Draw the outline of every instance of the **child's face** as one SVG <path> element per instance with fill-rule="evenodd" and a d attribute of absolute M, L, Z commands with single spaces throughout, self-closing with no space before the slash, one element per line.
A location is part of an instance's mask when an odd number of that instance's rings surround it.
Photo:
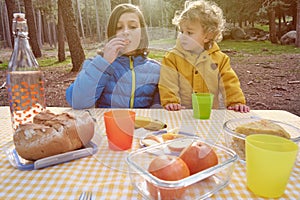
<path fill-rule="evenodd" d="M 200 53 L 204 48 L 204 44 L 210 41 L 209 40 L 207 37 L 207 34 L 205 34 L 203 29 L 200 23 L 190 22 L 185 22 L 180 26 L 181 32 L 180 36 L 179 34 L 179 40 L 180 38 L 181 45 L 185 50 L 190 51 L 194 53 Z"/>
<path fill-rule="evenodd" d="M 116 37 L 125 39 L 127 44 L 126 47 L 121 50 L 121 53 L 125 54 L 132 51 L 137 49 L 139 45 L 141 38 L 141 32 L 140 21 L 136 13 L 125 13 L 121 15 L 117 24 L 117 28 Z"/>

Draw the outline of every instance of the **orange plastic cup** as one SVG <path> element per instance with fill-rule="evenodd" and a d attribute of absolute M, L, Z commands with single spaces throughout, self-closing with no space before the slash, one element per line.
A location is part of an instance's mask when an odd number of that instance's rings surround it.
<path fill-rule="evenodd" d="M 135 117 L 135 112 L 127 110 L 114 110 L 104 113 L 104 119 L 108 141 L 109 148 L 112 150 L 119 151 L 126 150 L 130 149 L 132 145 L 134 129 Z"/>

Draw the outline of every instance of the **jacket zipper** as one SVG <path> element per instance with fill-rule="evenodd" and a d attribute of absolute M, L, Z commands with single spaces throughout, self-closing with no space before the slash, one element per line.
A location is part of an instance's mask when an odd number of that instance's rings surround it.
<path fill-rule="evenodd" d="M 130 61 L 130 68 L 132 75 L 132 87 L 131 91 L 130 104 L 130 108 L 133 108 L 134 106 L 134 99 L 135 93 L 136 81 L 134 67 L 133 63 L 133 59 L 130 55 L 129 59 Z"/>

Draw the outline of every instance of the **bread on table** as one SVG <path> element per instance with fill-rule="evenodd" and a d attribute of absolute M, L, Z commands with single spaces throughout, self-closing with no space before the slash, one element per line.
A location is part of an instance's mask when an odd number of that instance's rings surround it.
<path fill-rule="evenodd" d="M 290 134 L 284 129 L 279 125 L 274 123 L 273 122 L 268 120 L 263 119 L 257 121 L 246 123 L 236 127 L 235 132 L 248 136 L 248 135 L 257 134 L 269 134 L 278 136 L 283 137 L 288 139 L 290 138 Z M 245 141 L 241 139 L 234 137 L 233 139 L 232 148 L 237 152 L 241 159 L 245 160 Z"/>
<path fill-rule="evenodd" d="M 290 134 L 284 129 L 279 125 L 272 122 L 268 120 L 263 120 L 265 119 L 261 120 L 244 124 L 237 127 L 236 127 L 235 131 L 238 133 L 245 134 L 243 135 L 260 134 L 268 134 L 280 136 L 288 139 L 290 138 Z"/>
<path fill-rule="evenodd" d="M 75 150 L 83 147 L 91 140 L 94 135 L 94 122 L 91 116 L 87 112 L 80 116 L 76 116 L 68 113 L 56 114 L 46 111 L 44 112 L 42 112 L 35 116 L 32 123 L 21 124 L 15 132 L 13 136 L 13 140 L 15 145 L 15 149 L 22 158 L 29 160 L 36 160 L 47 157 Z"/>

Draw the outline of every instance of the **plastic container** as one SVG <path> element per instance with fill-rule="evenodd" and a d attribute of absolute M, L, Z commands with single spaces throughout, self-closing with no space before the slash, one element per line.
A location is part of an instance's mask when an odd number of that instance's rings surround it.
<path fill-rule="evenodd" d="M 93 155 L 94 154 L 98 151 L 98 148 L 96 144 L 91 141 L 83 148 L 79 149 L 48 157 L 44 158 L 34 161 L 30 161 L 26 160 L 19 156 L 13 145 L 5 151 L 6 153 L 7 158 L 12 166 L 20 170 L 35 170 L 52 166 L 60 164 L 74 160 Z"/>
<path fill-rule="evenodd" d="M 241 125 L 244 124 L 253 122 L 263 120 L 262 118 L 253 118 L 249 117 L 251 118 L 242 118 L 229 120 L 223 124 L 225 142 L 227 147 L 232 149 L 236 152 L 239 157 L 240 161 L 245 162 L 245 140 L 246 136 L 242 134 L 235 132 L 236 127 Z M 283 128 L 289 133 L 291 137 L 290 139 L 294 142 L 299 142 L 300 140 L 300 129 L 292 125 L 283 122 L 271 120 L 268 120 L 276 124 L 281 126 Z"/>
<path fill-rule="evenodd" d="M 160 190 L 165 190 L 184 191 L 180 198 L 181 199 L 201 199 L 209 197 L 214 194 L 227 185 L 230 180 L 231 175 L 234 168 L 234 164 L 238 157 L 235 152 L 230 149 L 220 145 L 206 142 L 197 137 L 184 137 L 156 145 L 152 145 L 148 147 L 142 148 L 130 153 L 126 159 L 129 169 L 131 181 L 133 185 L 145 199 L 155 199 L 153 193 L 150 195 L 148 184 L 152 184 L 156 189 L 156 196 L 159 196 Z M 212 167 L 185 178 L 177 181 L 165 181 L 157 178 L 148 172 L 149 165 L 154 158 L 161 155 L 173 155 L 178 156 L 180 152 L 171 151 L 169 147 L 173 143 L 178 142 L 178 140 L 186 141 L 188 144 L 190 140 L 199 141 L 208 145 L 215 151 L 218 157 L 219 163 Z"/>
<path fill-rule="evenodd" d="M 255 194 L 259 196 L 270 198 L 276 198 L 281 197 L 284 193 L 294 165 L 297 157 L 298 145 L 294 142 L 285 138 L 272 135 L 261 134 L 249 135 L 251 136 L 246 137 L 246 166 L 247 170 L 246 174 L 247 180 L 247 187 Z"/>

